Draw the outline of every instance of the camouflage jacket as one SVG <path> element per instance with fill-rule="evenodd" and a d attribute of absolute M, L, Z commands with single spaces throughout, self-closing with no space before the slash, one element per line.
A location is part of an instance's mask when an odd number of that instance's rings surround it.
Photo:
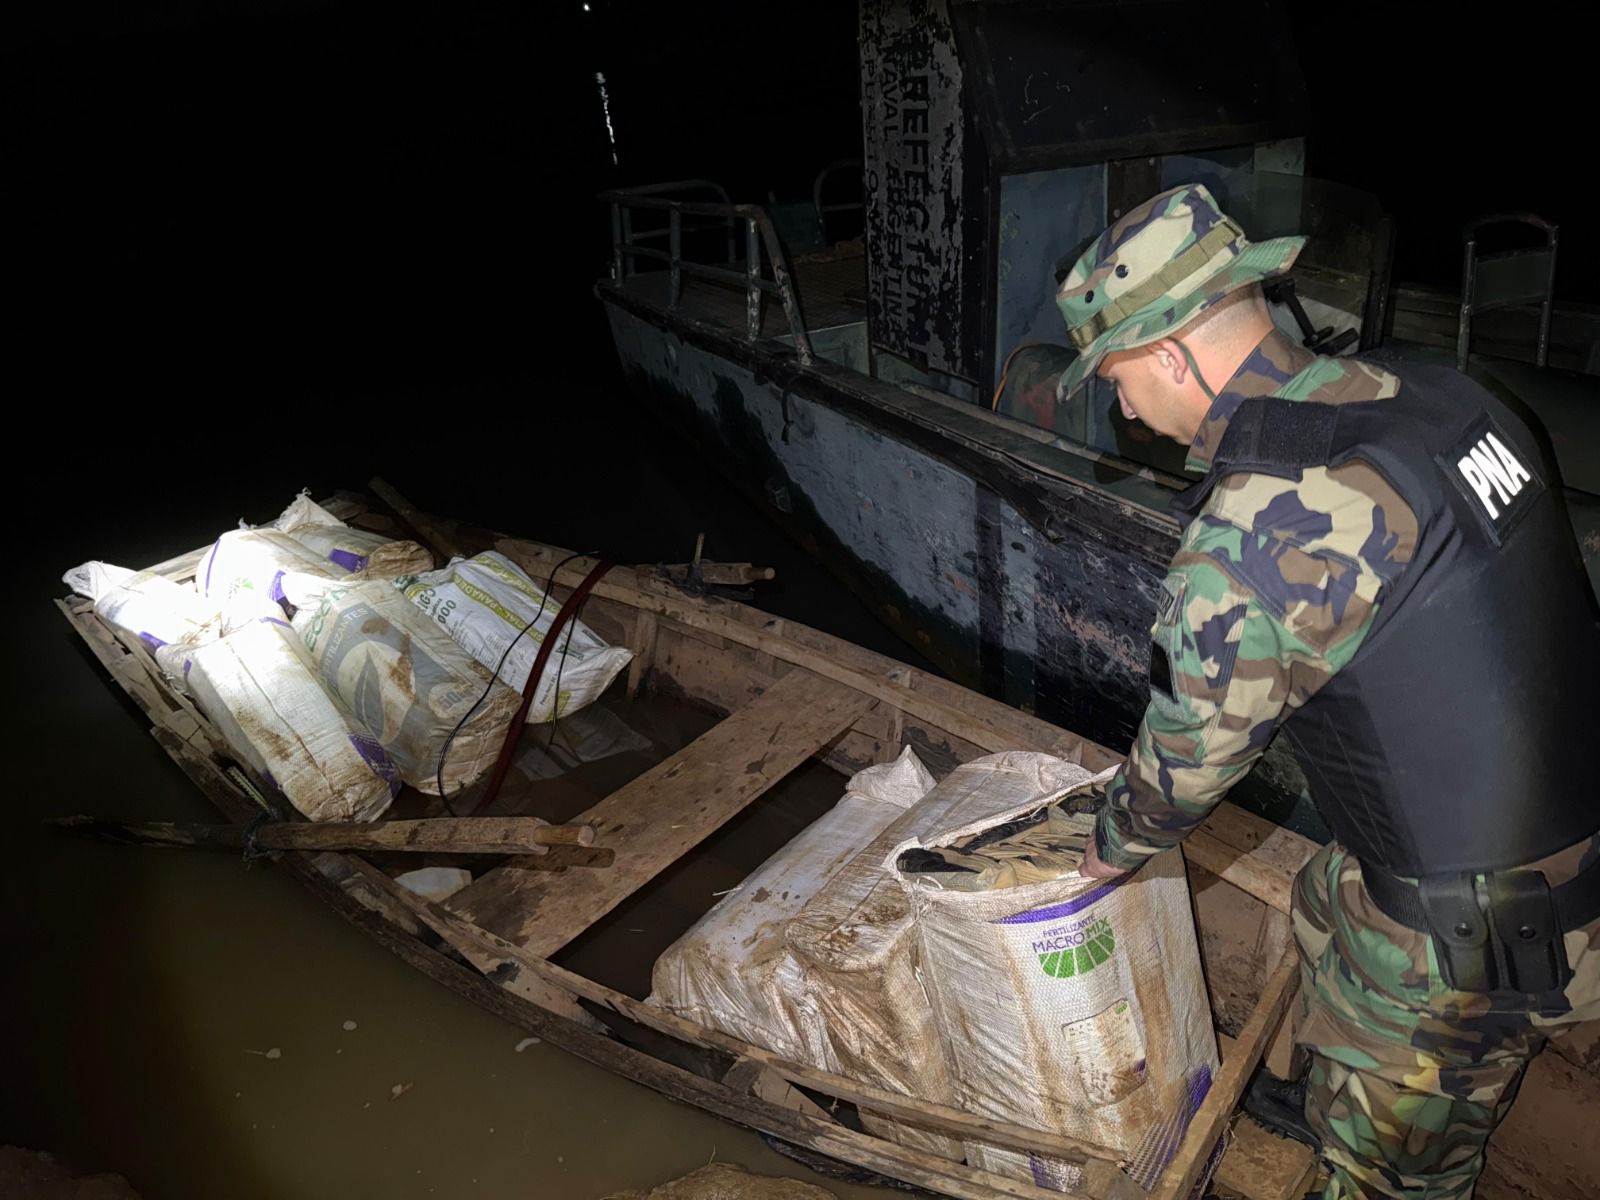
<path fill-rule="evenodd" d="M 1237 472 L 1218 484 L 1185 532 L 1168 571 L 1152 636 L 1170 665 L 1170 692 L 1153 679 L 1151 699 L 1127 759 L 1111 783 L 1096 833 L 1100 856 L 1110 866 L 1132 868 L 1149 855 L 1178 843 L 1253 766 L 1281 721 L 1306 701 L 1354 655 L 1371 625 L 1383 592 L 1380 580 L 1411 560 L 1418 527 L 1414 512 L 1370 466 L 1356 461 L 1301 471 L 1299 480 Z M 1395 376 L 1359 361 L 1314 356 L 1275 330 L 1265 338 L 1218 394 L 1191 446 L 1187 466 L 1204 471 L 1242 400 L 1262 395 L 1332 404 L 1390 398 L 1400 389 Z M 1389 537 L 1372 537 L 1378 508 Z"/>

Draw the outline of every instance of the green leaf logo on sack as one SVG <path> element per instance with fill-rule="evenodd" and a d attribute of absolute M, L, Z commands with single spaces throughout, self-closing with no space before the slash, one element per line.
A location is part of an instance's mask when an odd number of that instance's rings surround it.
<path fill-rule="evenodd" d="M 1115 939 L 1109 919 L 1096 916 L 1072 926 L 1065 926 L 1050 930 L 1042 937 L 1033 941 L 1032 948 L 1044 973 L 1054 978 L 1065 979 L 1086 974 L 1111 957 L 1115 950 Z"/>

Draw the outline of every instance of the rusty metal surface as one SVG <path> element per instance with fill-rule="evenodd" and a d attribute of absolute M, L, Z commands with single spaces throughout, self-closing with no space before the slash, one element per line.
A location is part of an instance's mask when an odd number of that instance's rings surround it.
<path fill-rule="evenodd" d="M 865 235 L 871 262 L 869 323 L 873 342 L 924 367 L 969 377 L 976 377 L 975 323 L 962 307 L 968 289 L 969 220 L 964 175 L 970 169 L 961 96 L 963 74 L 943 0 L 863 0 L 860 9 L 860 53 L 864 134 Z"/>
<path fill-rule="evenodd" d="M 962 3 L 952 9 L 965 77 L 993 159 L 1006 172 L 1043 169 L 1216 146 L 1245 145 L 1303 133 L 1310 122 L 1305 87 L 1282 5 L 1250 0 L 1213 0 L 1204 13 L 1208 27 L 1229 29 L 1229 69 L 1218 71 L 1211 57 L 1196 53 L 1192 6 L 1173 0 L 1128 4 L 1026 5 L 1002 2 Z"/>
<path fill-rule="evenodd" d="M 861 389 L 884 386 L 839 368 L 800 370 L 761 345 L 675 315 L 668 323 L 626 296 L 607 290 L 608 315 L 630 385 L 650 408 L 688 436 L 704 456 L 869 603 L 891 628 L 958 681 L 1111 746 L 1130 742 L 1148 698 L 1148 633 L 1166 563 L 1176 546 L 1176 524 L 1144 515 L 1112 496 L 1029 468 L 1013 456 L 997 457 L 864 396 Z M 1320 833 L 1311 809 L 1299 805 L 1299 772 L 1276 751 L 1241 799 L 1256 811 L 1305 832 Z"/>

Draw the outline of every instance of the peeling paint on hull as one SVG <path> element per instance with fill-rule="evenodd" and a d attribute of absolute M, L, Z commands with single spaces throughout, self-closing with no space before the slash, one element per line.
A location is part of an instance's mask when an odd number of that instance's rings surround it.
<path fill-rule="evenodd" d="M 863 398 L 862 390 L 886 387 L 843 368 L 803 371 L 780 354 L 686 319 L 643 312 L 606 294 L 608 317 L 629 385 L 651 410 L 684 433 L 719 472 L 760 504 L 802 545 L 865 600 L 895 632 L 956 680 L 1114 748 L 1130 744 L 1148 698 L 1148 634 L 1166 564 L 1178 541 L 1175 524 L 1125 518 L 1114 504 L 1014 462 L 1007 467 L 959 440 Z M 1234 798 L 1266 816 L 1311 835 L 1323 835 L 1288 753 L 1275 749 Z"/>

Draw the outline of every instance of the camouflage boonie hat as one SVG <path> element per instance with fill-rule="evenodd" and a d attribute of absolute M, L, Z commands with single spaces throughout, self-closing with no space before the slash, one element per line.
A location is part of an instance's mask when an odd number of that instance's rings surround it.
<path fill-rule="evenodd" d="M 1064 402 L 1094 373 L 1107 353 L 1149 345 L 1179 329 L 1238 288 L 1287 272 L 1307 240 L 1299 235 L 1252 244 L 1234 222 L 1222 212 L 1204 184 L 1188 184 L 1163 193 L 1133 209 L 1102 233 L 1062 279 L 1055 297 L 1079 356 L 1061 376 L 1057 398 Z"/>

